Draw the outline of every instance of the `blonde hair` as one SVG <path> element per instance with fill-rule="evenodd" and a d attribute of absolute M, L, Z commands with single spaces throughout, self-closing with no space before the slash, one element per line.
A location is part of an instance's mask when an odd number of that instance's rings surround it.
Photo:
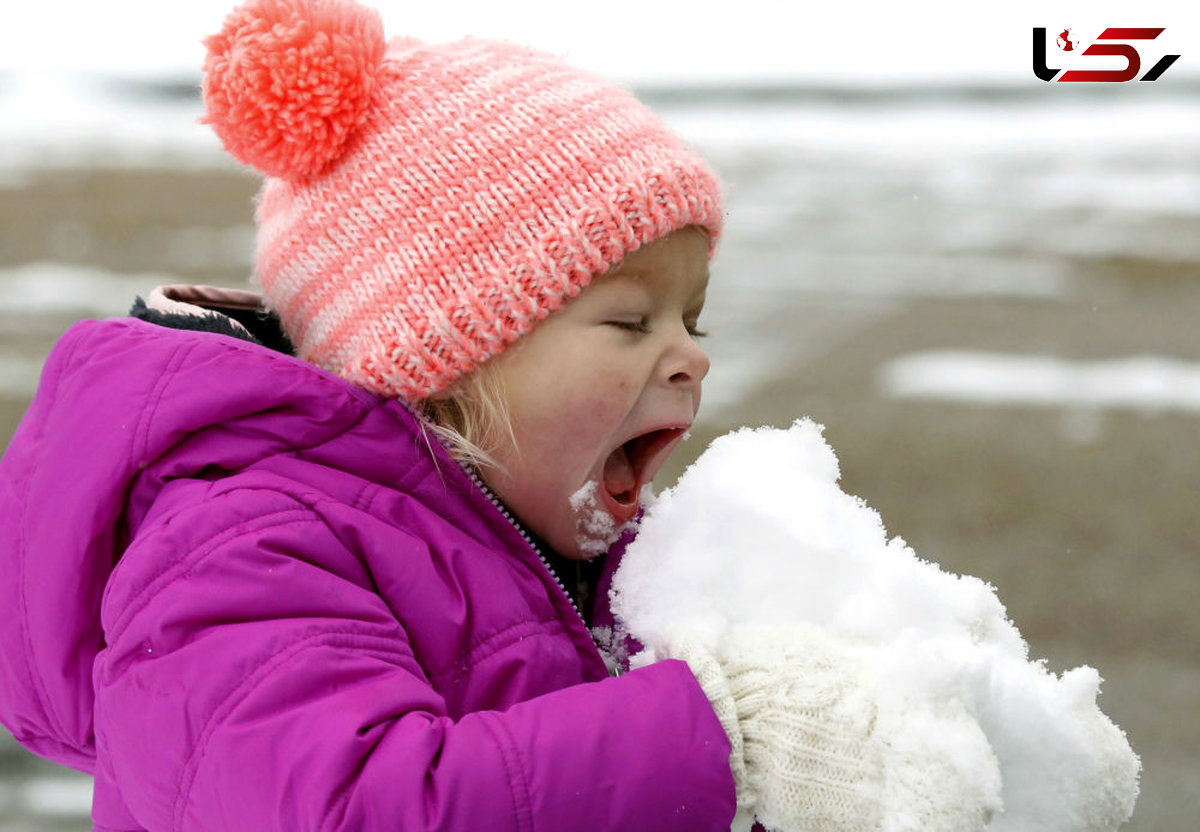
<path fill-rule="evenodd" d="M 492 362 L 488 362 L 454 383 L 447 390 L 418 402 L 416 407 L 428 420 L 428 427 L 438 436 L 454 459 L 482 473 L 502 467 L 494 459 L 493 452 L 505 442 L 516 448 L 516 441 L 502 381 Z"/>

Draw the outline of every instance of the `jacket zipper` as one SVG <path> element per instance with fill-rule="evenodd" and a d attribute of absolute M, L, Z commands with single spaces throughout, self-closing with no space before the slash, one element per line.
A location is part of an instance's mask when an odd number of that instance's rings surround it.
<path fill-rule="evenodd" d="M 560 577 L 552 567 L 539 548 L 519 522 L 499 500 L 474 469 L 456 460 L 460 468 L 481 491 L 521 537 L 553 580 L 560 593 L 575 613 L 584 631 L 590 635 L 590 631 L 578 606 L 565 587 Z"/>

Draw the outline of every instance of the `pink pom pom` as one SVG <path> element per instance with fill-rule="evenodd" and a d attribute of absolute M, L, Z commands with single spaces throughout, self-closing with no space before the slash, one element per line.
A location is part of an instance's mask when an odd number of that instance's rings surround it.
<path fill-rule="evenodd" d="M 379 14 L 348 0 L 251 0 L 229 14 L 220 33 L 205 40 L 208 53 L 204 67 L 203 92 L 207 110 L 204 121 L 210 123 L 227 150 L 237 159 L 271 176 L 296 180 L 318 173 L 339 156 L 348 137 L 363 122 L 386 46 Z"/>

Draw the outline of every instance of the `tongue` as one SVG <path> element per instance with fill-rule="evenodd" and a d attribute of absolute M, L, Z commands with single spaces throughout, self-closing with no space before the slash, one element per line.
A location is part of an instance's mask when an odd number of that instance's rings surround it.
<path fill-rule="evenodd" d="M 604 488 L 617 502 L 627 504 L 631 503 L 636 499 L 637 477 L 624 446 L 616 449 L 606 460 L 603 473 Z"/>

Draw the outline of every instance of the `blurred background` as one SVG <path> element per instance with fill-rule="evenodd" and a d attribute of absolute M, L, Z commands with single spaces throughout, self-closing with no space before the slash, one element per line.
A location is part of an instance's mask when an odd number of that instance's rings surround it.
<path fill-rule="evenodd" d="M 1130 831 L 1191 832 L 1200 813 L 1200 470 L 1195 454 L 1200 430 L 1200 17 L 1187 3 L 1011 3 L 989 11 L 943 0 L 888 10 L 851 2 L 813 10 L 795 3 L 745 0 L 720 6 L 611 0 L 601 4 L 515 2 L 380 3 L 388 32 L 439 40 L 470 34 L 529 42 L 629 84 L 714 163 L 726 181 L 730 214 L 703 323 L 713 363 L 699 425 L 659 484 L 665 487 L 713 436 L 740 425 L 786 424 L 805 414 L 822 423 L 842 463 L 844 488 L 866 500 L 924 558 L 992 582 L 1032 650 L 1057 670 L 1090 663 L 1106 678 L 1100 705 L 1127 733 L 1144 762 L 1142 795 Z M 5 8 L 0 33 L 0 448 L 7 443 L 35 388 L 41 363 L 56 337 L 75 319 L 124 314 L 134 297 L 165 281 L 246 286 L 252 265 L 254 177 L 229 161 L 199 119 L 200 35 L 216 31 L 229 5 L 225 0 L 48 2 Z M 0 730 L 0 831 L 89 829 L 90 782 L 31 757 Z M 1112 84 L 1045 83 L 1032 73 L 1032 28 L 1047 28 L 1047 62 L 1054 68 L 1120 69 L 1122 59 L 1086 58 L 1058 48 L 1058 32 L 1086 46 L 1107 26 L 1167 27 L 1160 39 L 1140 44 L 1144 71 L 1165 53 L 1182 56 L 1157 82 Z"/>

